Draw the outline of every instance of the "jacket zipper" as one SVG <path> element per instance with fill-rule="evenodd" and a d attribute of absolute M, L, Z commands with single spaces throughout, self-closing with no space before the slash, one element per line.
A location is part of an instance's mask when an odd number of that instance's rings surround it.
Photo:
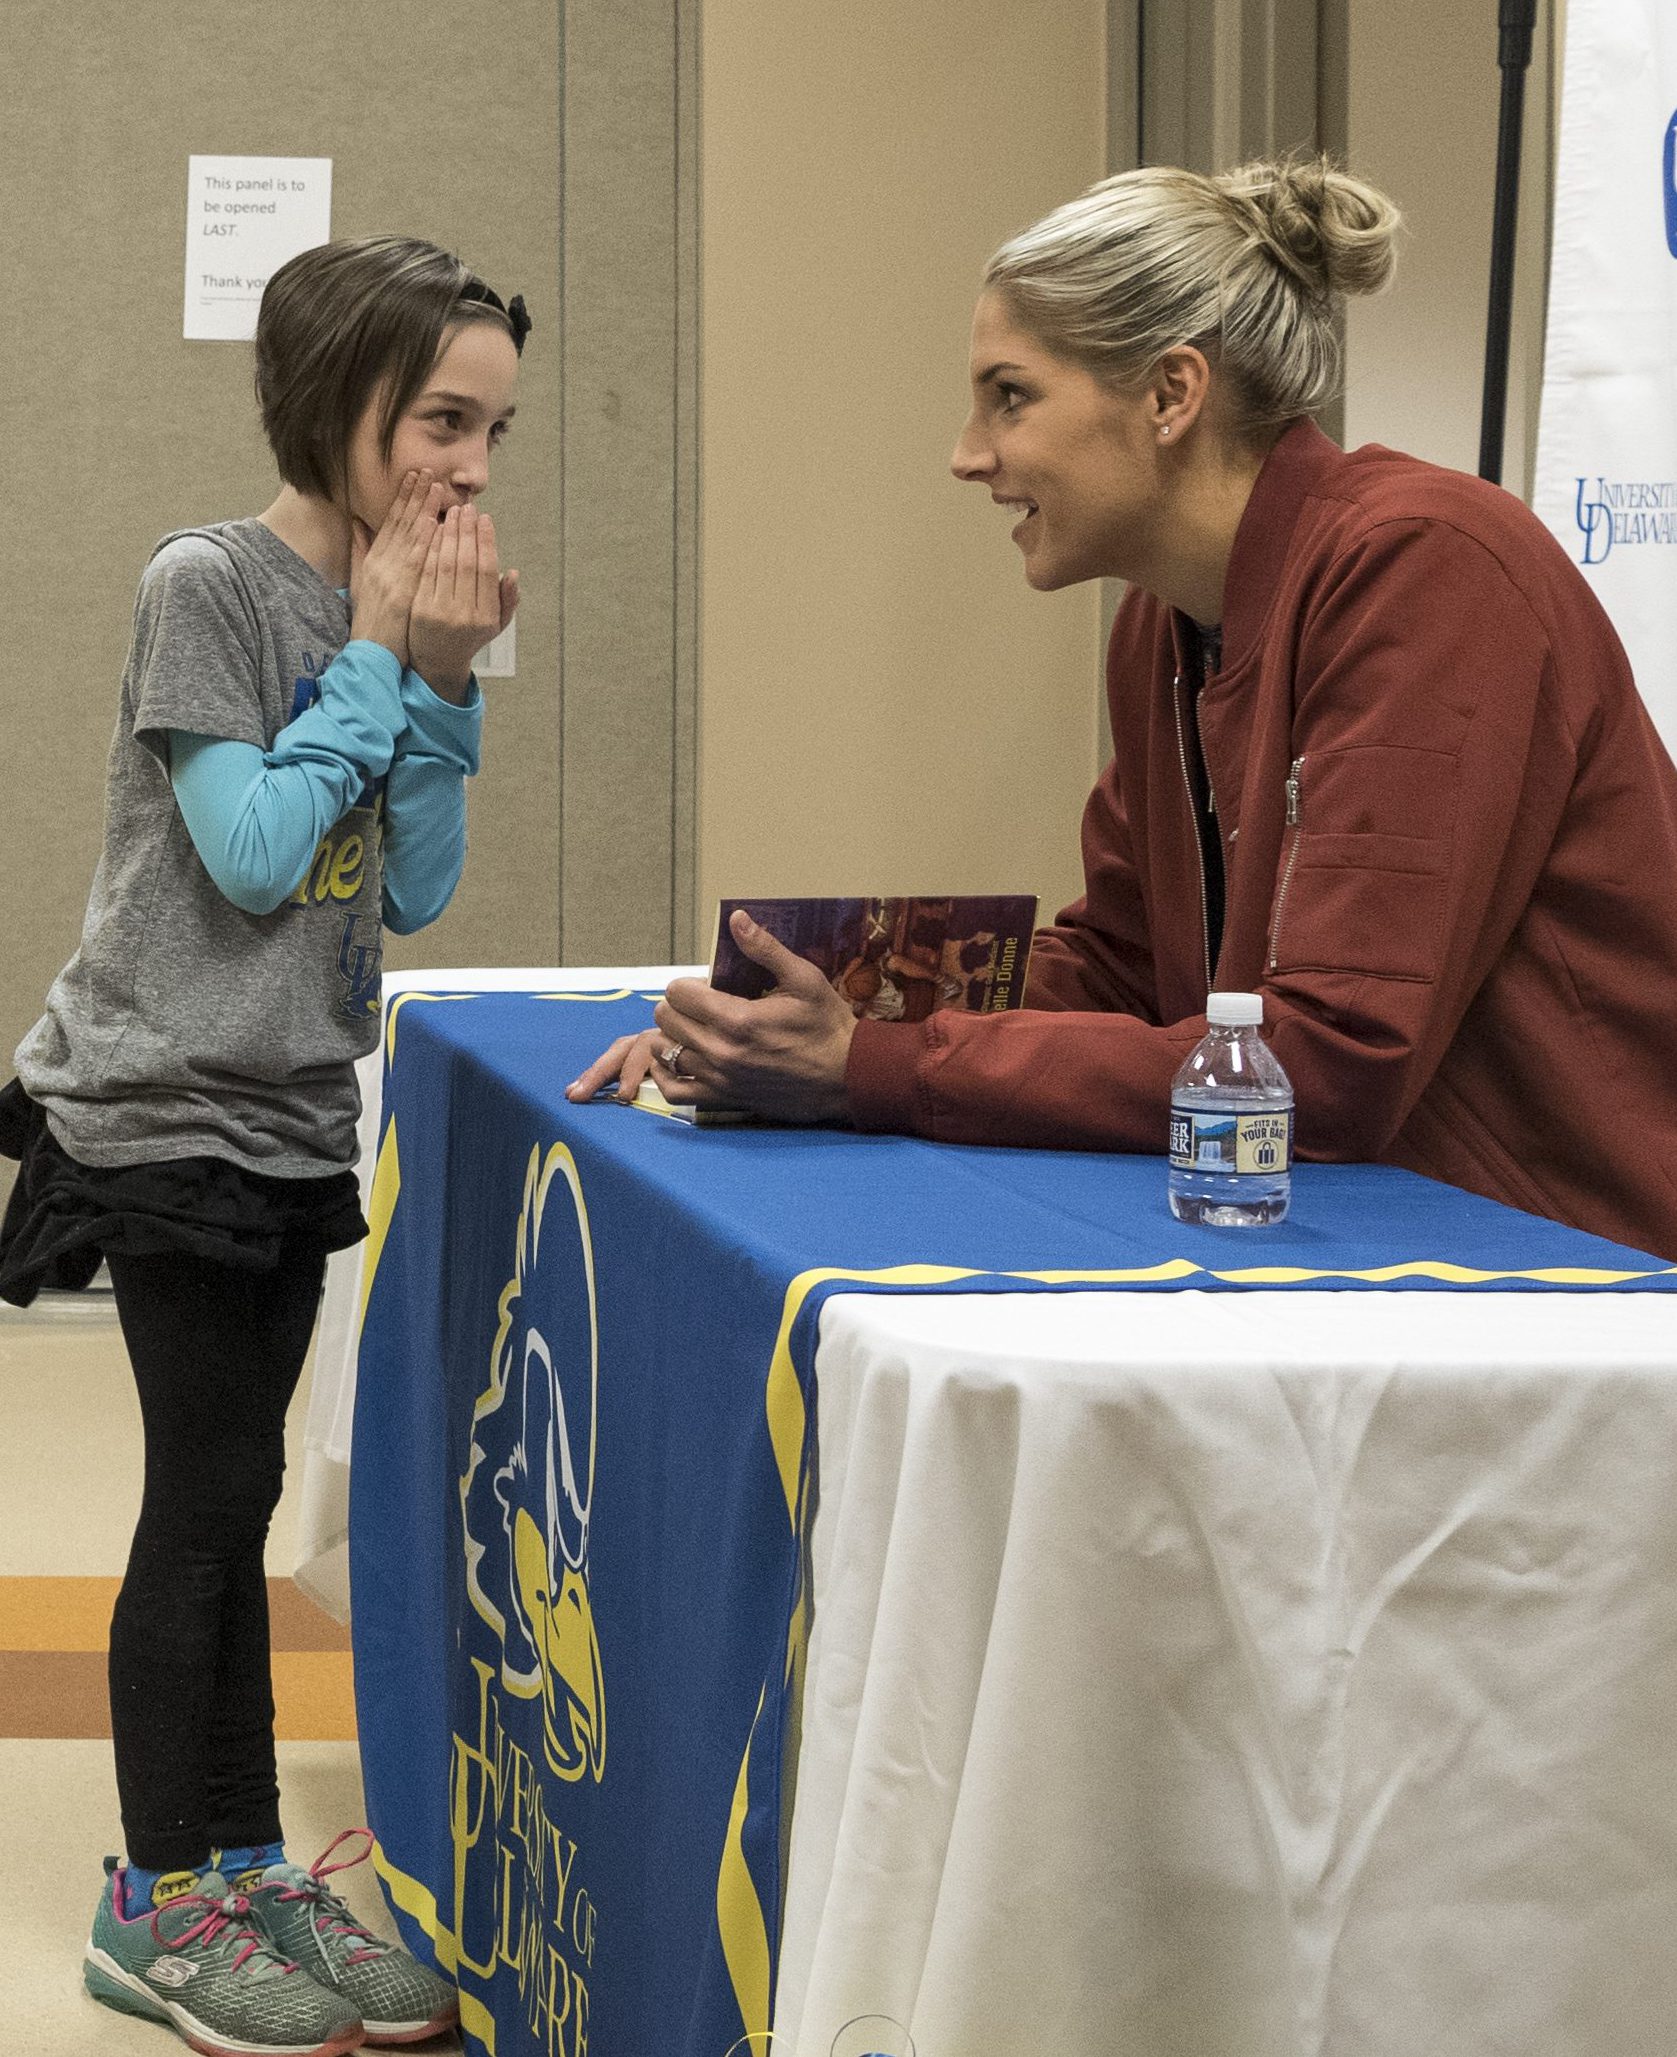
<path fill-rule="evenodd" d="M 1179 758 L 1190 817 L 1193 824 L 1196 855 L 1198 860 L 1202 926 L 1202 950 L 1205 969 L 1206 991 L 1210 993 L 1212 976 L 1209 942 L 1209 919 L 1205 872 L 1205 855 L 1200 833 L 1198 810 L 1187 763 L 1182 708 L 1182 676 L 1178 672 L 1173 679 L 1173 707 L 1175 713 Z"/>
<path fill-rule="evenodd" d="M 1293 760 L 1285 787 L 1286 795 L 1286 822 L 1291 832 L 1291 839 L 1277 895 L 1271 928 L 1271 946 L 1267 968 L 1273 972 L 1277 967 L 1283 910 L 1297 858 L 1301 804 L 1301 778 L 1305 757 L 1301 755 Z"/>

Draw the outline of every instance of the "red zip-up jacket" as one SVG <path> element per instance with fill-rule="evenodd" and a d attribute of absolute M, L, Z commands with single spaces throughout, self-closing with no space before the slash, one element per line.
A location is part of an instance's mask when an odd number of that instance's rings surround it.
<path fill-rule="evenodd" d="M 1086 893 L 1036 938 L 1024 1010 L 995 1017 L 942 1012 L 920 1024 L 860 1022 L 846 1079 L 856 1124 L 962 1142 L 1163 1152 L 1171 1076 L 1203 1033 L 1208 989 L 1261 991 L 1269 1041 L 1295 1087 L 1300 1157 L 1388 1162 L 1677 1260 L 1677 775 L 1635 690 L 1623 649 L 1585 581 L 1534 515 L 1499 488 L 1373 445 L 1346 454 L 1306 422 L 1280 436 L 1241 518 L 1226 580 L 1221 667 L 1201 689 L 1198 724 L 1226 873 L 1226 918 L 1217 964 L 1208 965 L 1201 848 L 1187 766 L 1186 624 L 1152 596 L 1132 590 L 1115 620 L 1107 667 L 1115 756 L 1088 803 L 1082 830 Z"/>

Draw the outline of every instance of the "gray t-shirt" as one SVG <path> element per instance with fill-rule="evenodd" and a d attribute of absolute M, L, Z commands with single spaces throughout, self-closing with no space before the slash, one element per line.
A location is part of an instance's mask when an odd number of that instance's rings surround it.
<path fill-rule="evenodd" d="M 141 581 L 108 770 L 104 841 L 78 950 L 50 989 L 44 1014 L 17 1050 L 17 1073 L 62 1145 L 75 1159 L 101 1168 L 202 1154 L 272 1176 L 318 1176 L 353 1164 L 359 1102 L 353 1064 L 378 1041 L 382 931 L 382 782 L 370 783 L 322 841 L 299 888 L 272 914 L 246 914 L 220 893 L 201 862 L 173 797 L 167 762 L 169 729 L 245 741 L 266 749 L 315 696 L 319 676 L 348 639 L 348 602 L 258 519 L 179 532 L 160 543 Z"/>

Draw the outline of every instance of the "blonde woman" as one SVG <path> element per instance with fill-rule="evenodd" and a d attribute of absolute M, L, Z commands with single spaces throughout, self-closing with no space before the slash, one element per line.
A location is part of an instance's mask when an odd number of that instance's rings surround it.
<path fill-rule="evenodd" d="M 778 991 L 746 1004 L 687 980 L 670 987 L 654 1033 L 614 1047 L 576 1083 L 575 1098 L 653 1069 L 667 1097 L 969 1142 L 1162 1152 L 1171 1075 L 1204 1031 L 1208 990 L 1262 990 L 1269 1036 L 1296 1089 L 1301 1156 L 1389 1162 L 1677 1259 L 1677 1098 L 1670 1061 L 1677 1010 L 1677 776 L 1638 698 L 1622 649 L 1583 578 L 1531 513 L 1501 489 L 1377 446 L 1342 453 L 1310 420 L 1336 388 L 1340 304 L 1389 281 L 1398 216 L 1385 197 L 1323 162 L 1256 164 L 1214 178 L 1154 168 L 1107 180 L 1002 246 L 990 262 L 972 326 L 972 407 L 952 468 L 1009 510 L 1028 583 L 1044 591 L 1103 576 L 1127 581 L 1107 660 L 1115 755 L 1084 813 L 1085 894 L 1036 939 L 1025 1010 L 994 1018 L 943 1012 L 920 1024 L 858 1022 L 768 936 L 740 933 L 741 946 L 778 974 Z"/>

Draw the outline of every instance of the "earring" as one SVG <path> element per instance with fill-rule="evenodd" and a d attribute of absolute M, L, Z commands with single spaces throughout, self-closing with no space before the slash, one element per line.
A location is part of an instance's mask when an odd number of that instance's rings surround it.
<path fill-rule="evenodd" d="M 1161 428 L 1159 433 L 1161 440 L 1168 438 L 1171 432 L 1169 424 Z"/>

